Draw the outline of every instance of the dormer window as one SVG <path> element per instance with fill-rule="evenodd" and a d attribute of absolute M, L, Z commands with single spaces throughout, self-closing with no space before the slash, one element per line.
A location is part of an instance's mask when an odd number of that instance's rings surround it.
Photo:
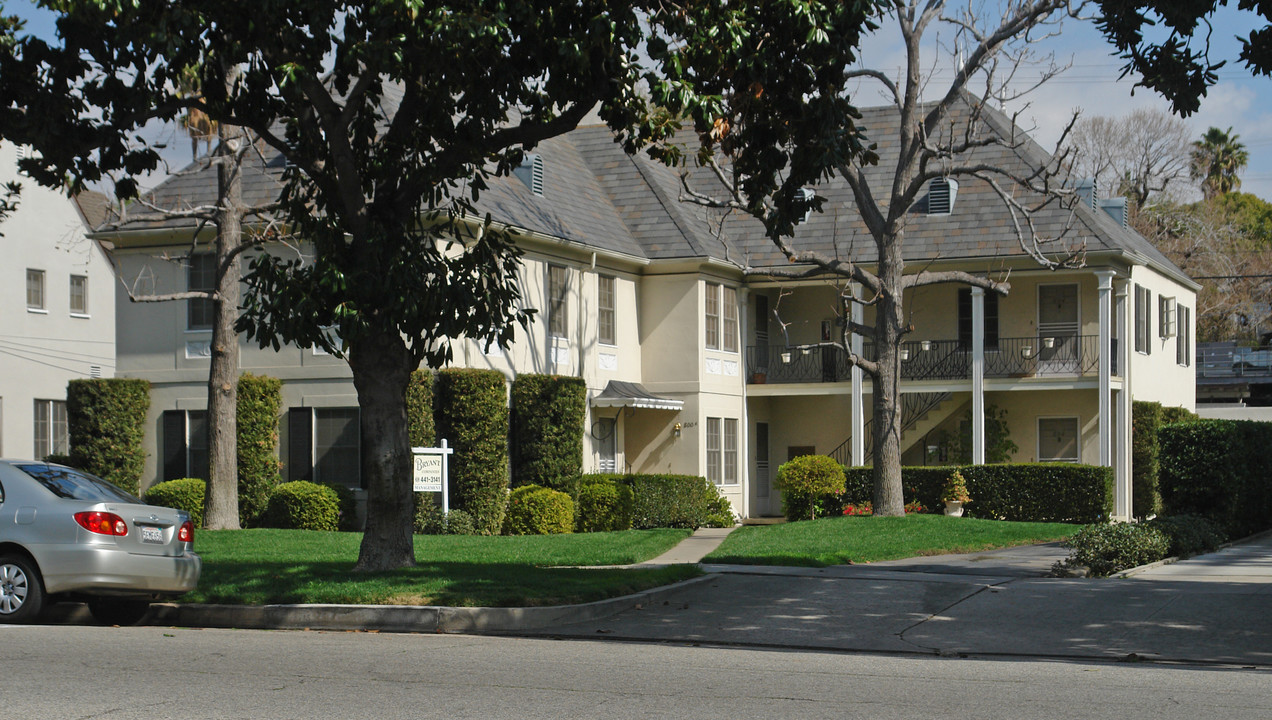
<path fill-rule="evenodd" d="M 801 188 L 794 193 L 795 209 L 804 208 L 804 213 L 800 219 L 796 221 L 796 224 L 806 223 L 811 217 L 813 209 L 814 191 L 810 188 Z"/>
<path fill-rule="evenodd" d="M 513 170 L 515 176 L 519 178 L 536 196 L 542 197 L 544 193 L 544 173 L 542 156 L 536 153 L 530 153 L 525 155 L 520 166 Z"/>
<path fill-rule="evenodd" d="M 931 181 L 929 185 L 928 208 L 928 215 L 947 215 L 951 214 L 956 198 L 958 187 L 957 181 L 947 178 L 938 178 Z"/>

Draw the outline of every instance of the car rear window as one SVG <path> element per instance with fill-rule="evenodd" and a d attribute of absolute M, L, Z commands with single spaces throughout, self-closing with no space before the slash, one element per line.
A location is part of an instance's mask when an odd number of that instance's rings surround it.
<path fill-rule="evenodd" d="M 41 464 L 32 463 L 17 465 L 17 467 L 59 497 L 94 502 L 120 502 L 143 504 L 143 501 L 108 482 L 97 477 L 68 468 Z"/>

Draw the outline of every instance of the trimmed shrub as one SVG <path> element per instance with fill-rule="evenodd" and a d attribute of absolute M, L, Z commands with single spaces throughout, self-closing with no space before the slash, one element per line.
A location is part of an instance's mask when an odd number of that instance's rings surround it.
<path fill-rule="evenodd" d="M 577 532 L 595 532 L 616 531 L 630 529 L 632 521 L 632 492 L 630 486 L 619 484 L 612 476 L 599 476 L 593 475 L 582 478 L 577 485 L 575 508 L 576 513 L 575 528 Z"/>
<path fill-rule="evenodd" d="M 331 483 L 319 483 L 323 486 L 329 488 L 337 494 L 339 511 L 337 525 L 337 530 L 350 532 L 361 530 L 358 521 L 356 496 L 351 488 L 339 483 L 329 482 Z"/>
<path fill-rule="evenodd" d="M 335 531 L 339 528 L 340 500 L 335 490 L 328 486 L 306 481 L 291 481 L 277 485 L 270 496 L 262 521 L 265 527 L 330 531 Z"/>
<path fill-rule="evenodd" d="M 1194 422 L 1201 420 L 1200 416 L 1193 412 L 1179 406 L 1162 407 L 1162 417 L 1161 422 L 1163 425 L 1170 424 Z"/>
<path fill-rule="evenodd" d="M 448 514 L 443 513 L 441 507 L 431 501 L 418 505 L 414 520 L 414 532 L 423 535 L 476 535 L 472 516 L 461 510 L 453 510 Z"/>
<path fill-rule="evenodd" d="M 1159 516 L 1148 523 L 1166 534 L 1170 541 L 1168 554 L 1172 556 L 1185 557 L 1217 550 L 1226 539 L 1222 529 L 1218 525 L 1204 517 L 1196 515 Z"/>
<path fill-rule="evenodd" d="M 506 535 L 559 534 L 572 533 L 574 525 L 574 504 L 569 495 L 559 491 L 534 485 L 526 485 L 513 490 L 510 495 L 503 530 Z"/>
<path fill-rule="evenodd" d="M 737 517 L 733 512 L 731 504 L 727 498 L 720 496 L 710 503 L 708 514 L 704 527 L 713 528 L 721 528 L 732 527 L 737 524 Z"/>
<path fill-rule="evenodd" d="M 556 375 L 522 374 L 514 378 L 511 389 L 511 449 L 512 485 L 517 486 L 533 484 L 561 491 L 570 491 L 569 481 L 581 474 L 587 386 L 582 378 Z"/>
<path fill-rule="evenodd" d="M 620 482 L 630 488 L 632 493 L 632 528 L 639 529 L 668 527 L 697 529 L 706 525 L 712 513 L 712 505 L 719 497 L 718 489 L 703 477 L 683 475 L 644 474 L 622 476 Z"/>
<path fill-rule="evenodd" d="M 281 464 L 278 458 L 279 424 L 282 402 L 281 395 L 282 381 L 276 378 L 244 374 L 238 380 L 236 417 L 237 425 L 237 443 L 238 497 L 240 521 L 243 527 L 255 527 L 268 502 L 271 490 L 281 482 Z"/>
<path fill-rule="evenodd" d="M 1272 521 L 1272 484 L 1266 480 L 1272 473 L 1272 424 L 1252 421 L 1200 420 L 1164 426 L 1160 431 L 1161 455 L 1160 485 L 1164 515 L 1194 514 L 1204 516 L 1217 524 L 1231 537 L 1239 537 L 1268 528 Z"/>
<path fill-rule="evenodd" d="M 485 535 L 498 534 L 503 523 L 509 482 L 507 453 L 508 417 L 505 376 L 498 371 L 475 369 L 447 369 L 438 373 L 434 396 L 437 437 L 446 438 L 454 449 L 450 464 L 450 475 L 453 503 L 473 516 L 479 533 Z"/>
<path fill-rule="evenodd" d="M 472 515 L 462 510 L 451 510 L 446 516 L 445 514 L 444 534 L 451 535 L 462 535 L 469 536 L 478 534 L 478 529 L 475 520 Z"/>
<path fill-rule="evenodd" d="M 1158 432 L 1162 422 L 1162 406 L 1157 402 L 1135 401 L 1132 405 L 1132 443 L 1131 447 L 1132 461 L 1132 504 L 1134 516 L 1143 518 L 1159 513 L 1161 508 L 1161 500 L 1158 488 L 1159 462 L 1159 449 Z"/>
<path fill-rule="evenodd" d="M 1066 564 L 1087 566 L 1092 576 L 1102 577 L 1163 559 L 1168 556 L 1170 541 L 1166 534 L 1159 528 L 1147 523 L 1116 523 L 1089 525 L 1080 529 L 1064 544 L 1072 551 Z"/>
<path fill-rule="evenodd" d="M 70 381 L 67 390 L 67 407 L 71 465 L 102 478 L 135 495 L 139 493 L 140 480 L 145 464 L 144 440 L 146 416 L 150 405 L 149 382 L 138 379 L 89 379 Z"/>
<path fill-rule="evenodd" d="M 182 510 L 188 513 L 195 527 L 202 527 L 206 484 L 205 480 L 194 478 L 184 478 L 158 483 L 147 490 L 144 496 L 145 503 Z"/>
<path fill-rule="evenodd" d="M 782 494 L 783 513 L 788 520 L 803 520 L 837 513 L 836 509 L 822 507 L 819 501 L 824 495 L 842 495 L 845 490 L 845 475 L 843 467 L 831 457 L 820 455 L 805 455 L 793 459 L 779 466 L 776 485 Z"/>
<path fill-rule="evenodd" d="M 434 400 L 433 396 L 434 376 L 430 370 L 417 370 L 410 375 L 406 393 L 409 441 L 412 447 L 435 447 L 437 442 L 434 419 Z"/>

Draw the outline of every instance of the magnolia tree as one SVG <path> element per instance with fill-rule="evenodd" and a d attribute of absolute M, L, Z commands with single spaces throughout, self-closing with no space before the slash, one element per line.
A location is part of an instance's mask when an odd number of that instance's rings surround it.
<path fill-rule="evenodd" d="M 752 178 L 741 193 L 755 209 L 788 190 L 788 177 L 802 183 L 865 151 L 852 122 L 856 112 L 839 91 L 873 5 L 779 0 L 723 8 L 712 2 L 450 2 L 275 0 L 247 14 L 233 4 L 203 0 L 139 0 L 129 3 L 75 0 L 47 3 L 59 13 L 60 46 L 27 39 L 0 69 L 0 133 L 30 140 L 42 151 L 31 171 L 45 183 L 91 183 L 108 171 L 122 172 L 116 192 L 135 195 L 134 175 L 157 164 L 157 152 L 135 142 L 137 129 L 154 119 L 171 121 L 194 108 L 216 123 L 245 129 L 286 160 L 275 216 L 312 248 L 305 262 L 264 254 L 253 262 L 238 328 L 264 346 L 319 346 L 348 360 L 361 407 L 363 481 L 368 490 L 368 518 L 357 567 L 369 571 L 413 564 L 411 481 L 405 395 L 410 373 L 423 363 L 438 367 L 451 359 L 453 340 L 464 337 L 505 345 L 533 315 L 520 307 L 519 252 L 510 233 L 475 210 L 489 178 L 509 173 L 538 142 L 569 131 L 594 108 L 631 152 L 646 146 L 670 160 L 679 153 L 661 142 L 688 120 L 710 130 L 701 141 L 737 136 L 725 126 L 741 112 L 751 134 L 738 156 Z M 193 67 L 198 75 L 197 94 L 177 92 Z"/>

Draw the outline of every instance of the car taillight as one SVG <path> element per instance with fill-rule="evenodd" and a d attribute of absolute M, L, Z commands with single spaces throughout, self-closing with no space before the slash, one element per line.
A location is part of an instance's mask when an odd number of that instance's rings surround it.
<path fill-rule="evenodd" d="M 124 520 L 114 513 L 95 511 L 75 513 L 74 518 L 80 526 L 93 533 L 114 536 L 127 536 L 128 528 Z"/>
<path fill-rule="evenodd" d="M 177 534 L 177 537 L 179 541 L 191 544 L 193 543 L 194 528 L 191 521 L 187 519 L 180 527 Z"/>

